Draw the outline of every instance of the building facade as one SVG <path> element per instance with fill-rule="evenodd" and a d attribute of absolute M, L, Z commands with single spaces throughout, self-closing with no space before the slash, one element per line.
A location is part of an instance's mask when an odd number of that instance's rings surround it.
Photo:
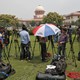
<path fill-rule="evenodd" d="M 35 24 L 35 26 L 39 24 L 40 24 L 43 19 L 44 15 L 45 17 L 44 13 L 45 15 L 45 11 L 43 7 L 44 6 L 39 5 L 39 7 L 38 5 L 34 11 L 34 15 L 32 19 L 24 20 L 19 20 L 21 24 L 22 23 L 28 26 L 32 26 L 31 25 L 32 22 L 34 26 Z"/>
<path fill-rule="evenodd" d="M 76 11 L 76 12 L 71 13 L 67 15 L 64 15 L 64 24 L 71 24 L 72 22 L 76 22 L 80 17 L 80 11 Z"/>

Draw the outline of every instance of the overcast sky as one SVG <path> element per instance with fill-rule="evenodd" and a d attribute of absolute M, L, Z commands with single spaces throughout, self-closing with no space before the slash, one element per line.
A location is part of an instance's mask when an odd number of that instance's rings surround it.
<path fill-rule="evenodd" d="M 32 19 L 33 17 L 35 8 L 39 5 L 43 6 L 46 12 L 45 14 L 47 14 L 49 12 L 56 12 L 63 15 L 66 14 L 68 14 L 72 12 L 79 11 L 80 9 L 80 0 L 0 0 L 0 14 L 7 14 L 16 15 L 16 17 L 24 19 Z"/>

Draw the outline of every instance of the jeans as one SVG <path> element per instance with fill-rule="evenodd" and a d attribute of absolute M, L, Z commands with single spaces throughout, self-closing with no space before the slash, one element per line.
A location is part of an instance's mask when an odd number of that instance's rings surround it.
<path fill-rule="evenodd" d="M 65 56 L 65 51 L 66 43 L 64 43 L 58 46 L 58 54 L 61 55 Z M 62 53 L 61 54 L 61 52 L 62 52 Z"/>
<path fill-rule="evenodd" d="M 21 43 L 21 51 L 20 58 L 21 60 L 27 58 L 30 60 L 31 58 L 31 54 L 29 50 L 29 46 L 30 45 Z"/>
<path fill-rule="evenodd" d="M 41 51 L 42 61 L 43 61 L 47 60 L 45 59 L 47 51 L 46 50 L 46 43 L 40 43 L 41 47 Z"/>

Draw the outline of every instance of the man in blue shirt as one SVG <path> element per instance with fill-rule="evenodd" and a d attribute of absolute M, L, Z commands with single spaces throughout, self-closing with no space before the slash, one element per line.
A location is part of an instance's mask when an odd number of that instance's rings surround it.
<path fill-rule="evenodd" d="M 29 50 L 30 44 L 30 37 L 28 31 L 26 29 L 25 25 L 22 26 L 22 31 L 19 33 L 21 42 L 21 49 L 20 60 L 22 60 L 26 58 L 28 58 L 29 61 L 31 58 L 31 54 Z"/>

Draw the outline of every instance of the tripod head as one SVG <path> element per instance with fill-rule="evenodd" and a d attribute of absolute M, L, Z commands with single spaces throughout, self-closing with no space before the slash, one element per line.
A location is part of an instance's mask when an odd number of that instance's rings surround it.
<path fill-rule="evenodd" d="M 18 43 L 18 38 L 17 40 L 15 37 L 14 42 Z"/>
<path fill-rule="evenodd" d="M 13 29 L 13 31 L 12 38 L 15 40 L 13 41 L 18 43 L 18 37 L 19 35 L 17 29 Z"/>

